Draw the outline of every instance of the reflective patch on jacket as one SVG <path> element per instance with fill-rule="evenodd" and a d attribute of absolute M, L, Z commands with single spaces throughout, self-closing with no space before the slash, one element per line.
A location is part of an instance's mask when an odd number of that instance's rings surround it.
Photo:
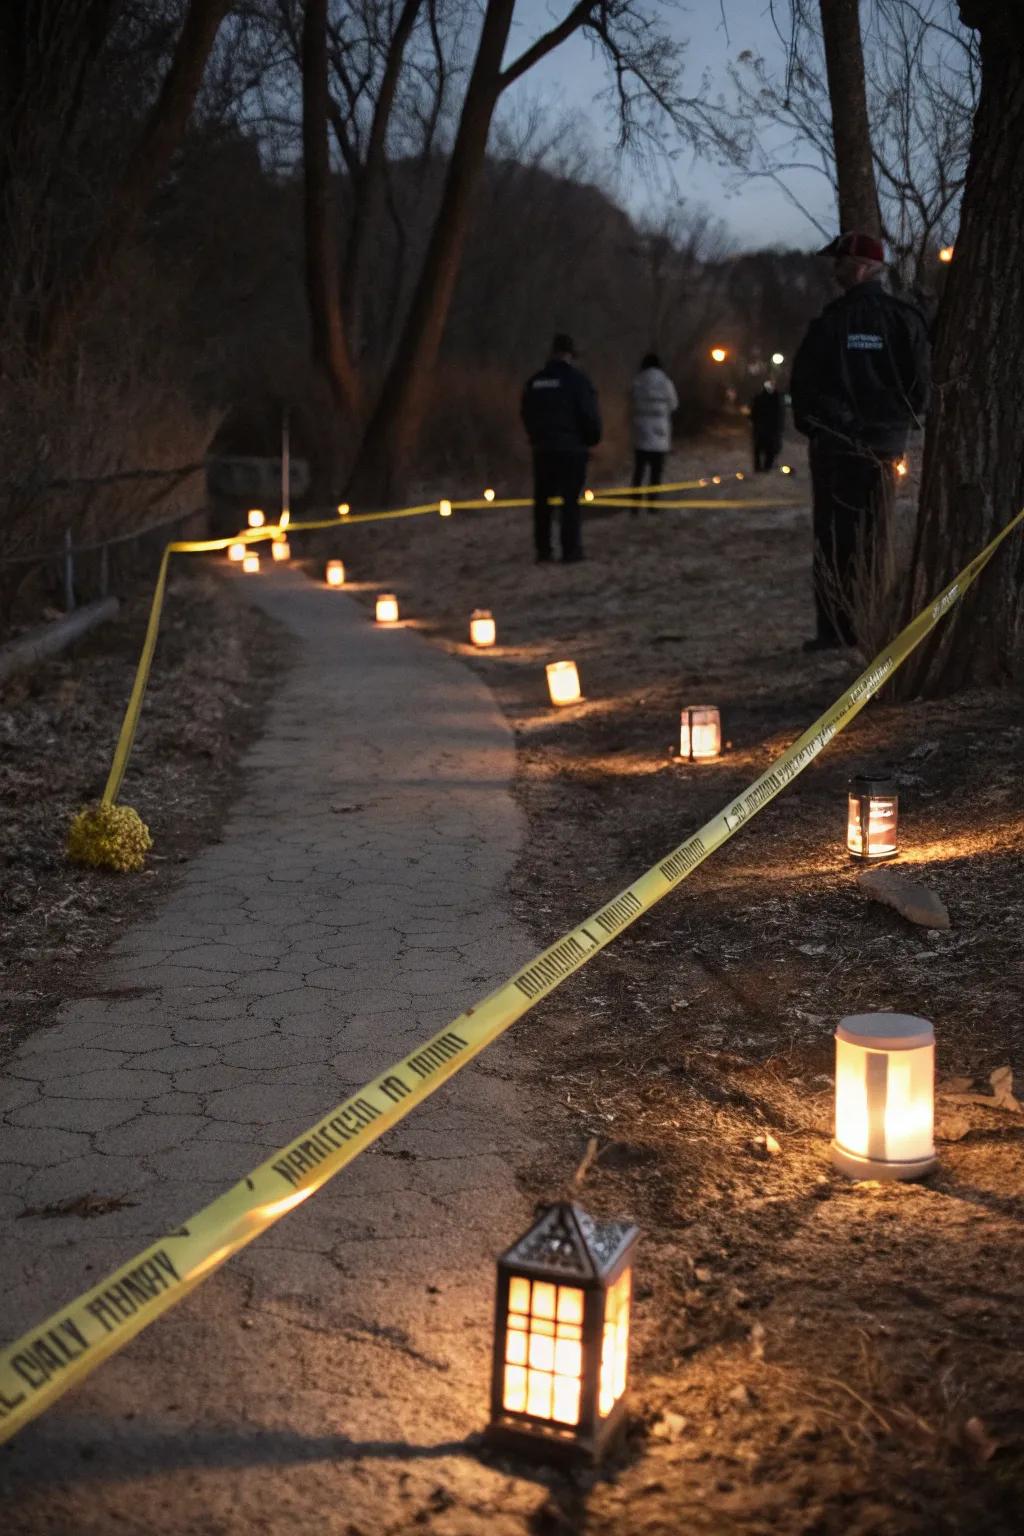
<path fill-rule="evenodd" d="M 876 333 L 852 332 L 847 335 L 847 349 L 866 350 L 884 350 L 884 341 L 882 336 Z"/>

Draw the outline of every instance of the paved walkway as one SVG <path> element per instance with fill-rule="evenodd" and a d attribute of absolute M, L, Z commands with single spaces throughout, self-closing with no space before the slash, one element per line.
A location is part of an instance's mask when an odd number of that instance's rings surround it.
<path fill-rule="evenodd" d="M 475 674 L 404 630 L 378 630 L 351 599 L 275 569 L 242 588 L 299 641 L 260 742 L 244 762 L 247 786 L 218 843 L 194 861 L 161 911 L 117 942 L 92 997 L 71 1003 L 14 1057 L 0 1083 L 0 1211 L 3 1336 L 12 1338 L 198 1207 L 521 964 L 532 946 L 501 907 L 502 886 L 524 831 L 508 789 L 514 757 L 510 730 Z M 264 1236 L 0 1452 L 0 1526 L 7 1534 L 193 1533 L 317 1532 L 353 1536 L 408 1531 L 522 1531 L 507 1477 L 480 1469 L 461 1443 L 485 1422 L 493 1252 L 529 1219 L 514 1173 L 530 1156 L 528 1102 L 508 1081 L 510 1045 L 499 1042 L 315 1197 Z M 80 1196 L 121 1199 L 122 1207 L 94 1217 L 23 1214 Z M 525 1509 L 539 1492 L 521 1484 Z M 500 1483 L 502 1515 L 489 1507 Z"/>

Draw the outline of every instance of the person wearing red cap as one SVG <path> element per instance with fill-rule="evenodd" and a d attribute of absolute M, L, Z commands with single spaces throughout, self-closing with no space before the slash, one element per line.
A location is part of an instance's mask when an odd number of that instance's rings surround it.
<path fill-rule="evenodd" d="M 882 285 L 885 258 L 882 243 L 869 234 L 851 230 L 840 235 L 819 253 L 831 257 L 841 294 L 812 322 L 794 360 L 790 391 L 795 426 L 808 437 L 813 494 L 814 574 L 817 633 L 804 649 L 819 650 L 856 644 L 853 619 L 859 575 L 872 569 L 879 533 L 892 511 L 897 463 L 905 452 L 909 429 L 921 426 L 929 395 L 930 351 L 925 319 L 914 305 L 889 293 Z"/>

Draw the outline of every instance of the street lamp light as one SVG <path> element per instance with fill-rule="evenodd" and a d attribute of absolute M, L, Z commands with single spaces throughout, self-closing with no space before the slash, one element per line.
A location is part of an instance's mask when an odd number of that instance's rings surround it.
<path fill-rule="evenodd" d="M 710 356 L 713 362 L 717 364 L 723 364 L 727 359 L 729 351 L 725 348 L 720 346 L 716 346 L 710 349 Z"/>
<path fill-rule="evenodd" d="M 938 260 L 945 264 L 952 262 L 954 255 L 954 245 L 941 247 L 938 253 Z"/>

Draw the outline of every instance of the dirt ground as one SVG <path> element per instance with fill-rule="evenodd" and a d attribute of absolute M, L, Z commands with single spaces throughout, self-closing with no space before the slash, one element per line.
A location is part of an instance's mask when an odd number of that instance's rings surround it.
<path fill-rule="evenodd" d="M 1023 1066 L 1021 1009 L 1024 823 L 1020 795 L 1024 724 L 1019 690 L 904 706 L 876 700 L 799 780 L 673 894 L 515 1027 L 524 1073 L 549 1088 L 548 1156 L 517 1175 L 538 1201 L 560 1194 L 592 1137 L 600 1148 L 582 1197 L 595 1212 L 632 1215 L 640 1224 L 631 1435 L 622 1456 L 600 1478 L 551 1475 L 534 1536 L 699 1532 L 831 1536 L 1019 1532 L 1024 1484 L 1020 1311 L 1024 1298 L 1024 1120 L 1012 1097 L 998 1108 L 990 1077 Z M 491 512 L 347 529 L 325 553 L 343 554 L 361 598 L 396 591 L 406 620 L 481 669 L 514 724 L 531 839 L 514 888 L 515 908 L 544 946 L 596 908 L 733 798 L 852 681 L 861 664 L 847 655 L 803 656 L 799 642 L 811 632 L 809 514 L 806 507 L 592 516 L 585 564 L 534 566 L 527 513 Z M 937 1173 L 919 1184 L 852 1184 L 830 1168 L 833 1030 L 843 1014 L 884 1009 L 923 1014 L 936 1024 L 939 1072 Z M 950 932 L 925 931 L 863 897 L 844 849 L 846 779 L 854 772 L 894 772 L 901 792 L 901 871 L 933 889 L 950 908 Z M 681 705 L 719 704 L 728 748 L 715 763 L 684 765 L 675 756 Z M 571 655 L 579 665 L 586 702 L 561 712 L 547 706 L 543 663 Z M 675 461 L 671 476 L 746 468 L 743 441 L 723 438 Z M 803 457 L 789 446 L 795 476 L 748 479 L 742 493 L 785 495 L 808 490 Z M 474 654 L 464 640 L 473 607 L 495 611 L 499 646 Z"/>
<path fill-rule="evenodd" d="M 170 581 L 152 675 L 121 800 L 137 808 L 155 841 L 143 875 L 131 878 L 69 866 L 63 850 L 73 813 L 102 793 L 141 647 L 152 591 L 143 582 L 116 622 L 102 626 L 66 655 L 0 685 L 0 1056 L 69 997 L 92 994 L 91 974 L 107 943 L 164 897 L 182 862 L 217 835 L 224 808 L 238 788 L 236 763 L 247 742 L 256 734 L 270 687 L 278 640 L 270 625 L 209 572 L 179 567 Z"/>

